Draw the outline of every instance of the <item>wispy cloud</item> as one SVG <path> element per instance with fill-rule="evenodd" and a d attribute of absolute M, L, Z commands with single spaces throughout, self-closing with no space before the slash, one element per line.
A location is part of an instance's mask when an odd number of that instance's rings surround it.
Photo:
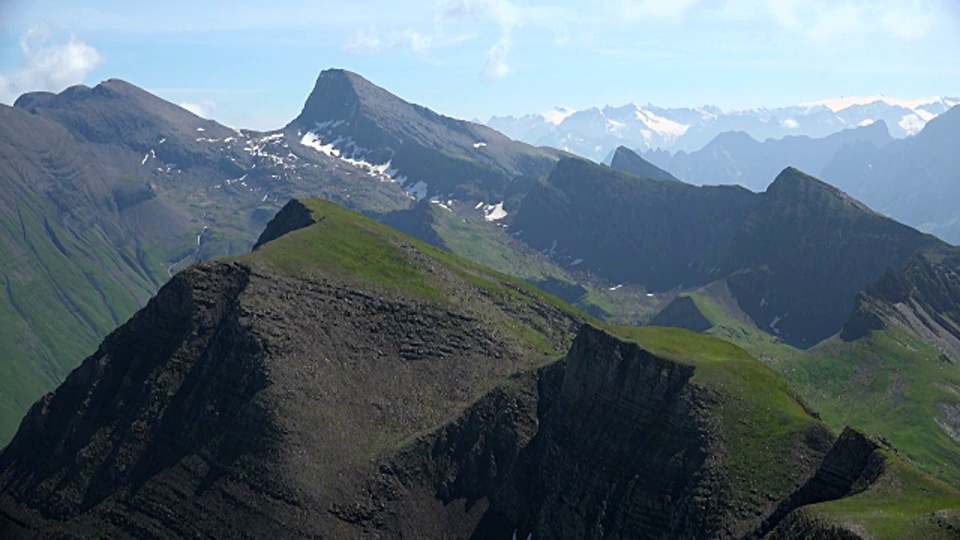
<path fill-rule="evenodd" d="M 177 105 L 202 118 L 208 119 L 212 119 L 212 114 L 217 105 L 213 100 L 203 100 L 198 102 L 182 102 Z"/>
<path fill-rule="evenodd" d="M 21 62 L 16 68 L 4 73 L 0 73 L 0 102 L 10 103 L 24 92 L 42 90 L 58 92 L 71 85 L 82 83 L 90 72 L 102 63 L 103 59 L 98 50 L 72 36 L 65 42 L 54 42 L 46 28 L 39 26 L 30 29 L 20 39 Z"/>
<path fill-rule="evenodd" d="M 510 72 L 510 68 L 507 63 L 506 58 L 510 48 L 510 39 L 509 35 L 505 35 L 488 50 L 484 67 L 481 73 L 482 78 L 489 82 L 494 82 L 507 76 Z"/>
<path fill-rule="evenodd" d="M 385 32 L 368 29 L 358 31 L 344 45 L 344 49 L 349 51 L 371 53 L 389 49 L 404 48 L 423 55 L 434 49 L 456 46 L 472 40 L 483 30 L 496 36 L 487 49 L 480 76 L 484 81 L 493 82 L 510 74 L 509 56 L 514 40 L 514 34 L 518 28 L 534 26 L 549 26 L 553 23 L 560 23 L 573 14 L 565 7 L 531 6 L 510 0 L 441 0 L 437 5 L 430 31 L 420 31 L 410 28 Z"/>

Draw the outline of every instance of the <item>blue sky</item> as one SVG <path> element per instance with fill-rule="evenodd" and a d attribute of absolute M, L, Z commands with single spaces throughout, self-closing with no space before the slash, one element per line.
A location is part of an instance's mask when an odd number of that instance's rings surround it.
<path fill-rule="evenodd" d="M 354 70 L 402 97 L 456 117 L 485 119 L 491 115 L 538 112 L 559 104 L 579 108 L 634 102 L 673 106 L 713 104 L 728 109 L 795 104 L 829 97 L 882 94 L 905 98 L 960 94 L 960 6 L 956 0 L 592 0 L 588 1 L 448 0 L 393 2 L 367 0 L 286 1 L 281 9 L 262 1 L 176 0 L 141 2 L 110 0 L 0 0 L 0 102 L 9 103 L 25 90 L 58 90 L 75 83 L 95 84 L 106 78 L 119 77 L 230 125 L 264 129 L 282 126 L 298 113 L 320 70 L 333 66 Z"/>

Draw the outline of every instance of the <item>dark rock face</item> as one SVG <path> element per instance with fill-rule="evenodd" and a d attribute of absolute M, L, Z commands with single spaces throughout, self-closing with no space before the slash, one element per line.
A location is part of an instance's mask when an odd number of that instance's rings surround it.
<path fill-rule="evenodd" d="M 0 532 L 12 537 L 41 535 L 186 537 L 198 534 L 217 536 L 356 536 L 366 511 L 357 490 L 376 472 L 369 468 L 374 456 L 389 455 L 407 439 L 442 424 L 475 400 L 479 389 L 543 361 L 478 313 L 494 312 L 493 321 L 507 317 L 493 301 L 468 290 L 461 308 L 416 303 L 319 282 L 295 279 L 240 264 L 213 263 L 195 266 L 170 281 L 143 311 L 109 337 L 97 352 L 72 373 L 64 385 L 33 407 L 14 440 L 0 456 Z M 562 339 L 576 322 L 556 308 L 530 301 L 538 326 Z"/>
<path fill-rule="evenodd" d="M 702 285 L 723 276 L 718 273 L 743 217 L 755 204 L 755 195 L 744 189 L 736 187 L 700 188 L 676 182 L 660 182 L 642 179 L 577 159 L 567 159 L 560 162 L 547 181 L 534 186 L 522 203 L 510 226 L 511 230 L 535 249 L 551 253 L 559 260 L 569 262 L 582 258 L 579 268 L 596 272 L 615 283 L 640 283 L 655 291 L 669 290 L 679 285 L 690 286 Z"/>
<path fill-rule="evenodd" d="M 315 223 L 312 213 L 304 204 L 296 200 L 292 200 L 284 206 L 268 224 L 264 231 L 253 246 L 254 251 L 264 244 L 291 232 L 307 227 Z"/>
<path fill-rule="evenodd" d="M 892 450 L 889 444 L 881 439 L 869 436 L 847 427 L 820 464 L 815 473 L 802 487 L 782 503 L 764 524 L 760 532 L 760 537 L 772 531 L 771 538 L 791 538 L 797 527 L 796 516 L 787 517 L 793 511 L 803 506 L 834 500 L 860 493 L 869 487 L 883 472 L 884 462 L 882 456 L 876 451 L 881 449 Z"/>
<path fill-rule="evenodd" d="M 694 369 L 655 358 L 639 348 L 609 338 L 606 334 L 587 328 L 581 334 L 568 355 L 565 372 L 556 403 L 546 411 L 532 449 L 536 459 L 529 482 L 519 482 L 529 514 L 515 516 L 521 533 L 532 532 L 538 538 L 632 537 L 665 534 L 681 536 L 696 532 L 708 537 L 717 533 L 721 526 L 722 487 L 715 485 L 706 465 L 712 447 L 705 418 L 697 411 L 706 397 L 688 384 Z"/>
<path fill-rule="evenodd" d="M 653 326 L 659 326 L 685 328 L 697 332 L 704 332 L 714 325 L 700 312 L 695 303 L 690 297 L 684 296 L 678 296 L 665 308 L 652 319 L 649 324 Z"/>
<path fill-rule="evenodd" d="M 840 330 L 853 309 L 856 294 L 881 276 L 890 267 L 902 269 L 912 255 L 922 248 L 941 244 L 938 240 L 873 212 L 845 194 L 794 169 L 788 169 L 781 174 L 761 197 L 761 202 L 748 217 L 731 248 L 730 258 L 741 270 L 728 279 L 729 287 L 743 310 L 762 328 L 777 328 L 784 340 L 810 345 L 828 337 Z"/>
<path fill-rule="evenodd" d="M 939 350 L 949 362 L 960 362 L 960 274 L 960 252 L 954 248 L 941 248 L 924 251 L 911 258 L 899 273 L 890 268 L 880 279 L 868 286 L 862 294 L 858 295 L 855 310 L 842 329 L 841 338 L 847 341 L 852 341 L 866 335 L 873 330 L 880 330 L 891 324 L 907 328 Z"/>
<path fill-rule="evenodd" d="M 696 287 L 724 279 L 741 308 L 758 327 L 799 346 L 810 346 L 840 331 L 854 307 L 856 295 L 891 267 L 899 271 L 917 251 L 944 245 L 936 239 L 877 214 L 840 191 L 790 167 L 782 172 L 764 193 L 755 194 L 738 187 L 697 187 L 677 182 L 657 182 L 627 175 L 580 160 L 563 160 L 546 182 L 536 185 L 524 199 L 511 224 L 511 230 L 530 245 L 566 263 L 580 259 L 578 266 L 618 283 L 637 283 L 656 291 Z"/>
<path fill-rule="evenodd" d="M 379 220 L 390 227 L 442 249 L 447 249 L 446 244 L 434 228 L 437 219 L 435 206 L 424 198 L 411 209 L 392 212 L 383 216 Z"/>
<path fill-rule="evenodd" d="M 565 359 L 534 370 L 521 351 L 497 338 L 480 319 L 346 289 L 285 278 L 239 264 L 204 264 L 178 275 L 132 321 L 113 334 L 60 388 L 33 407 L 13 443 L 0 454 L 0 531 L 6 537 L 117 535 L 174 538 L 191 536 L 370 537 L 424 537 L 479 538 L 532 534 L 535 538 L 744 537 L 767 531 L 817 531 L 790 512 L 801 505 L 839 497 L 864 489 L 875 477 L 874 440 L 848 430 L 824 458 L 798 462 L 785 493 L 777 497 L 733 492 L 720 469 L 725 449 L 712 411 L 720 396 L 693 380 L 696 368 L 663 359 L 588 325 L 582 328 Z M 823 456 L 831 438 L 825 429 L 814 429 L 804 443 L 807 456 Z M 476 392 L 491 375 L 502 382 L 476 399 Z M 416 341 L 431 343 L 412 356 Z"/>

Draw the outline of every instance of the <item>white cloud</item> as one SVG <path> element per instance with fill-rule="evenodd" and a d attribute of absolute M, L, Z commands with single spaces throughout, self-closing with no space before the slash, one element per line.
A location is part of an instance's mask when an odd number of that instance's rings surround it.
<path fill-rule="evenodd" d="M 209 100 L 204 100 L 197 102 L 182 102 L 177 105 L 202 118 L 209 119 L 212 117 L 212 112 L 216 107 L 216 103 Z"/>
<path fill-rule="evenodd" d="M 799 124 L 795 119 L 791 118 L 790 119 L 784 120 L 781 124 L 784 128 L 791 129 L 795 129 L 799 128 Z"/>
<path fill-rule="evenodd" d="M 82 83 L 90 72 L 102 63 L 103 59 L 97 50 L 74 37 L 63 43 L 52 42 L 48 30 L 40 26 L 29 29 L 21 38 L 20 46 L 23 57 L 19 66 L 5 73 L 0 73 L 0 102 L 10 103 L 24 92 L 43 90 L 47 91 L 58 92 L 72 85 Z"/>
<path fill-rule="evenodd" d="M 659 56 L 689 56 L 688 39 L 680 34 L 701 35 L 731 49 L 733 56 L 741 56 L 761 47 L 765 55 L 779 50 L 802 51 L 820 56 L 820 62 L 847 57 L 856 51 L 870 50 L 880 40 L 885 43 L 919 41 L 939 32 L 954 18 L 947 14 L 953 0 L 583 0 L 552 6 L 521 0 L 436 0 L 431 26 L 384 32 L 360 30 L 343 45 L 349 51 L 370 53 L 399 48 L 425 55 L 432 51 L 474 39 L 488 39 L 479 76 L 488 83 L 507 76 L 512 72 L 510 61 L 514 49 L 538 40 L 556 47 L 623 51 L 630 55 L 647 54 L 652 47 Z M 682 25 L 676 43 L 628 37 L 650 35 L 651 26 Z"/>
<path fill-rule="evenodd" d="M 346 51 L 372 53 L 395 48 L 407 49 L 420 54 L 425 54 L 436 48 L 455 46 L 474 39 L 477 32 L 495 33 L 496 39 L 487 50 L 480 76 L 485 81 L 492 82 L 503 78 L 511 72 L 508 59 L 516 28 L 533 26 L 547 27 L 557 31 L 563 23 L 577 20 L 575 13 L 566 8 L 524 5 L 510 0 L 440 0 L 434 15 L 432 28 L 424 33 L 409 28 L 390 32 L 381 32 L 369 29 L 358 31 L 343 45 Z"/>
<path fill-rule="evenodd" d="M 506 61 L 506 57 L 509 51 L 510 45 L 510 38 L 506 35 L 488 50 L 484 67 L 481 73 L 482 78 L 488 82 L 494 82 L 507 76 L 510 72 L 510 68 Z"/>

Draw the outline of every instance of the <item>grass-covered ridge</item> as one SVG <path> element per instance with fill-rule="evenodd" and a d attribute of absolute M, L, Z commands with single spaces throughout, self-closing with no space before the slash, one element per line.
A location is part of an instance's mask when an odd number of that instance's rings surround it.
<path fill-rule="evenodd" d="M 802 509 L 818 519 L 842 528 L 866 532 L 866 537 L 878 540 L 910 538 L 945 539 L 956 538 L 960 524 L 960 492 L 946 484 L 929 478 L 903 461 L 900 457 L 885 450 L 877 450 L 883 454 L 884 470 L 878 480 L 865 491 L 843 499 L 818 504 Z"/>
<path fill-rule="evenodd" d="M 850 425 L 886 437 L 908 459 L 922 470 L 955 486 L 960 486 L 960 446 L 936 423 L 943 420 L 939 403 L 960 403 L 960 366 L 944 361 L 940 352 L 912 332 L 894 325 L 851 342 L 845 342 L 836 338 L 815 347 L 796 359 L 783 362 L 777 366 L 787 380 L 821 413 L 824 420 L 834 428 Z"/>
<path fill-rule="evenodd" d="M 757 490 L 768 493 L 782 493 L 788 476 L 776 473 L 796 461 L 795 450 L 803 439 L 821 423 L 806 410 L 796 394 L 776 372 L 739 347 L 723 339 L 678 328 L 644 327 L 639 328 L 609 327 L 610 333 L 636 343 L 656 356 L 695 367 L 693 382 L 715 391 L 720 400 L 714 415 L 727 451 L 724 461 L 724 468 L 731 483 L 740 491 Z"/>
<path fill-rule="evenodd" d="M 420 241 L 367 217 L 330 202 L 318 199 L 293 200 L 289 205 L 302 205 L 309 214 L 308 224 L 303 223 L 258 247 L 254 252 L 238 257 L 238 261 L 256 264 L 266 263 L 283 273 L 307 277 L 314 275 L 362 286 L 385 294 L 402 295 L 416 300 L 452 305 L 468 302 L 479 293 L 496 302 L 504 313 L 488 313 L 506 331 L 537 351 L 553 356 L 562 354 L 569 342 L 552 342 L 539 326 L 538 306 L 547 306 L 574 320 L 590 320 L 589 316 L 520 279 L 500 273 Z M 285 218 L 283 210 L 275 220 Z"/>

